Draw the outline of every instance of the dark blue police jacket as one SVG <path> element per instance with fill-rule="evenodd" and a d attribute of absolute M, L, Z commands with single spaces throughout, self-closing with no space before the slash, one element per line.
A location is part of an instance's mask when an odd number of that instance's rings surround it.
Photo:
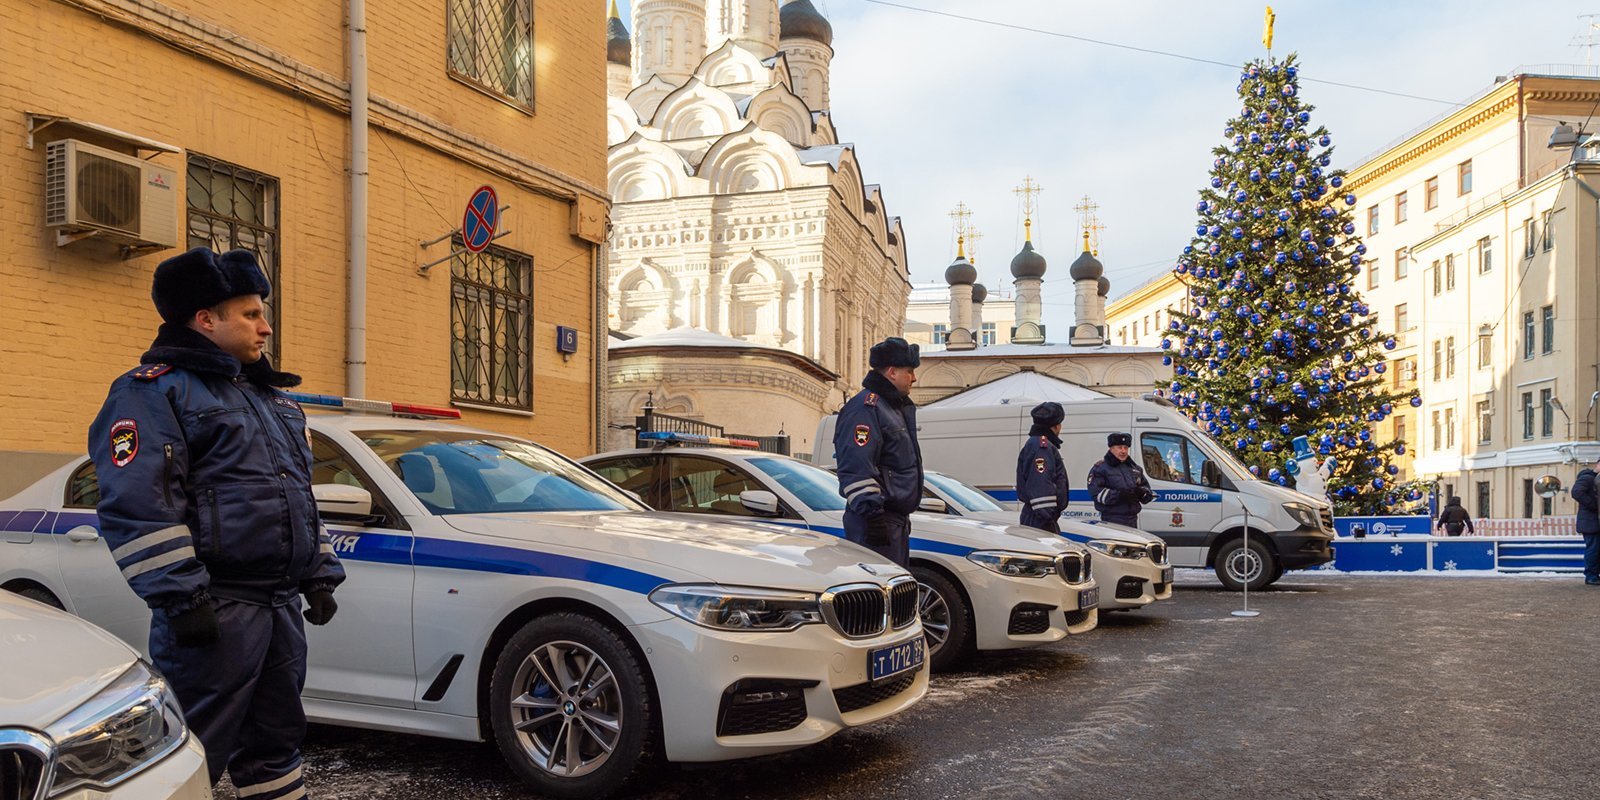
<path fill-rule="evenodd" d="M 864 389 L 848 401 L 839 413 L 834 438 L 835 455 L 841 494 L 847 500 L 847 511 L 863 518 L 872 518 L 884 512 L 905 516 L 917 510 L 923 494 L 923 471 L 916 433 L 915 405 L 878 372 L 870 372 L 863 382 Z"/>
<path fill-rule="evenodd" d="M 298 385 L 299 377 L 274 370 L 266 358 L 245 367 L 200 334 L 185 327 L 166 324 L 141 362 L 145 365 L 116 379 L 89 433 L 89 452 L 95 463 L 101 495 L 98 510 L 101 532 L 130 587 L 151 607 L 179 613 L 218 596 L 260 604 L 285 604 L 297 593 L 336 587 L 345 576 L 320 522 L 311 489 L 312 461 L 304 411 L 277 387 Z"/>
<path fill-rule="evenodd" d="M 1069 478 L 1059 450 L 1061 440 L 1048 430 L 1034 429 L 1018 455 L 1015 486 L 1022 509 L 1047 520 L 1055 520 L 1066 510 L 1069 496 Z"/>
<path fill-rule="evenodd" d="M 1097 461 L 1091 468 L 1088 481 L 1088 488 L 1097 510 L 1105 521 L 1136 526 L 1136 520 L 1144 504 L 1154 499 L 1154 495 L 1143 470 L 1133 459 L 1119 460 L 1108 451 L 1101 461 Z"/>
<path fill-rule="evenodd" d="M 1584 468 L 1578 475 L 1570 491 L 1571 495 L 1577 504 L 1575 527 L 1577 534 L 1600 534 L 1600 490 L 1597 490 L 1597 477 L 1594 469 Z"/>

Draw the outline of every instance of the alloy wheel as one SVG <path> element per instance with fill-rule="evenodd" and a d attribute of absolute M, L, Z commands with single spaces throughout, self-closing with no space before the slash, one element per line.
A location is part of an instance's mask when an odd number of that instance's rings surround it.
<path fill-rule="evenodd" d="M 612 668 L 594 650 L 572 641 L 552 641 L 534 649 L 519 667 L 513 685 L 519 693 L 511 701 L 513 721 L 517 739 L 532 762 L 550 774 L 567 778 L 583 776 L 600 768 L 613 753 L 623 732 L 622 695 Z"/>

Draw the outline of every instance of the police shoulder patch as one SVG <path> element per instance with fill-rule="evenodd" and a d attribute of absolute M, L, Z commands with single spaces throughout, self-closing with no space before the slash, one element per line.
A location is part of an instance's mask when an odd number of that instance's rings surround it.
<path fill-rule="evenodd" d="M 1045 458 L 1036 458 L 1034 462 L 1035 469 L 1040 473 L 1044 473 L 1047 467 Z"/>
<path fill-rule="evenodd" d="M 146 364 L 130 372 L 129 376 L 137 380 L 141 380 L 148 381 L 153 380 L 168 372 L 172 369 L 171 365 L 163 363 L 155 363 L 151 364 Z"/>
<path fill-rule="evenodd" d="M 878 395 L 875 393 L 869 392 L 864 400 L 864 405 L 876 407 Z"/>
<path fill-rule="evenodd" d="M 854 441 L 857 446 L 864 446 L 869 442 L 870 438 L 871 430 L 870 426 L 863 424 L 855 426 L 854 435 Z"/>
<path fill-rule="evenodd" d="M 112 462 L 116 467 L 124 467 L 133 461 L 139 450 L 139 434 L 136 420 L 125 418 L 114 422 L 111 428 L 109 437 L 111 450 Z"/>

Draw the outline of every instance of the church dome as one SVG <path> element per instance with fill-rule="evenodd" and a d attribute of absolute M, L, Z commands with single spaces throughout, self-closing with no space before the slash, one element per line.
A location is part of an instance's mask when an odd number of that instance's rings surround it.
<path fill-rule="evenodd" d="M 958 256 L 956 260 L 949 265 L 945 272 L 945 280 L 950 285 L 969 285 L 975 283 L 977 279 L 977 269 L 962 256 Z"/>
<path fill-rule="evenodd" d="M 1027 241 L 1020 252 L 1012 259 L 1010 266 L 1011 274 L 1016 278 L 1042 278 L 1047 269 L 1046 259 L 1034 249 L 1031 241 Z"/>
<path fill-rule="evenodd" d="M 1098 279 L 1097 294 L 1101 297 L 1107 297 L 1110 289 L 1110 281 L 1103 276 Z"/>
<path fill-rule="evenodd" d="M 629 33 L 625 25 L 617 15 L 613 4 L 613 12 L 608 21 L 607 30 L 607 59 L 609 63 L 627 66 L 631 65 L 631 42 Z"/>
<path fill-rule="evenodd" d="M 784 39 L 795 38 L 806 38 L 815 40 L 831 47 L 833 33 L 830 23 L 815 7 L 810 0 L 792 0 L 784 4 L 780 12 L 780 37 Z"/>
<path fill-rule="evenodd" d="M 982 284 L 973 284 L 972 302 L 976 304 L 980 304 L 984 303 L 987 297 L 987 288 Z"/>
<path fill-rule="evenodd" d="M 1098 280 L 1102 278 L 1104 271 L 1103 264 L 1086 250 L 1070 265 L 1069 272 L 1071 279 L 1075 281 L 1084 280 Z"/>

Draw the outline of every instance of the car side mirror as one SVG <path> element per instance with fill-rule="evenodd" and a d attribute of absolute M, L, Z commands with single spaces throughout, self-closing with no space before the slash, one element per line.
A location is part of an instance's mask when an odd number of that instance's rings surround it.
<path fill-rule="evenodd" d="M 924 497 L 920 500 L 917 511 L 935 514 L 949 514 L 949 509 L 948 504 L 942 499 L 935 497 Z"/>
<path fill-rule="evenodd" d="M 326 519 L 366 523 L 372 519 L 372 494 L 364 488 L 342 484 L 315 484 L 312 488 L 319 515 Z"/>
<path fill-rule="evenodd" d="M 739 500 L 743 507 L 753 513 L 762 516 L 776 516 L 780 514 L 780 505 L 777 496 L 770 491 L 758 490 L 748 490 L 740 493 Z"/>

